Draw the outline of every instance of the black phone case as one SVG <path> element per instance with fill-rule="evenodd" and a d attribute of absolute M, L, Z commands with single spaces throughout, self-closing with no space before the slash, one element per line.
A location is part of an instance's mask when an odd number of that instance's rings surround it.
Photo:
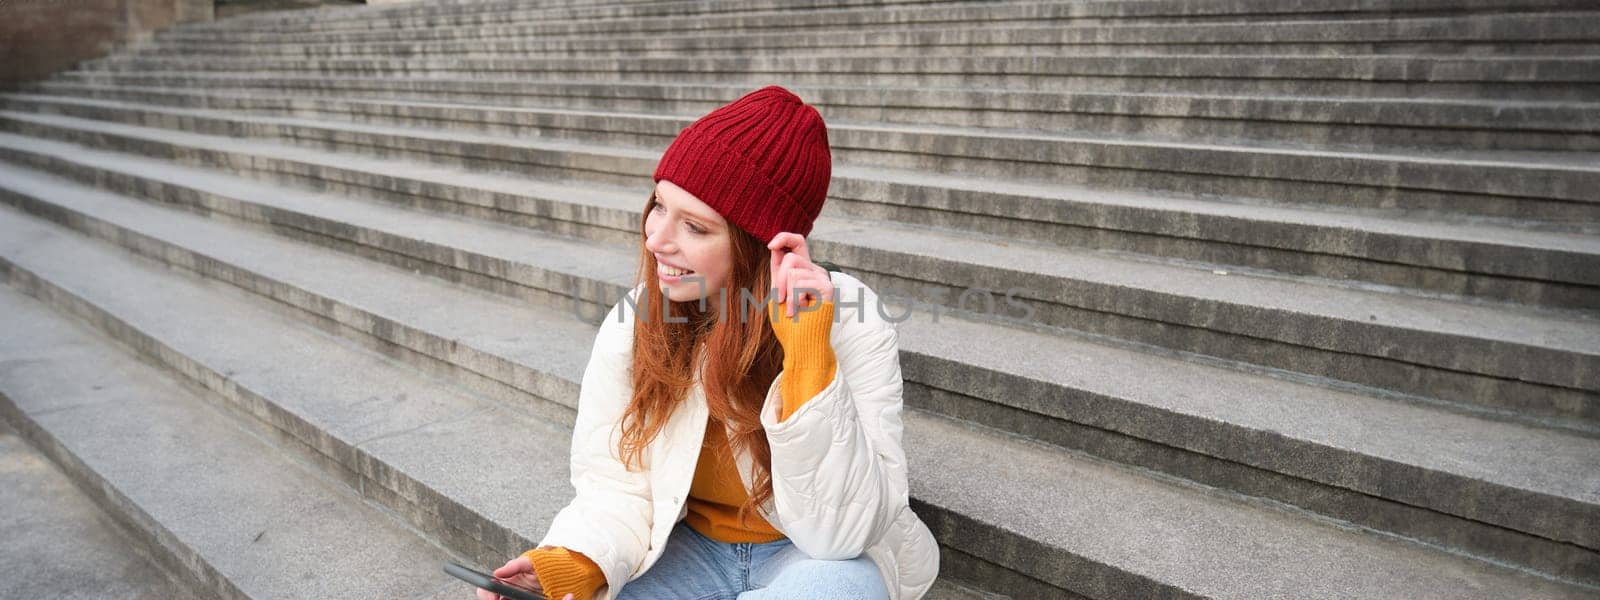
<path fill-rule="evenodd" d="M 506 583 L 489 574 L 456 563 L 450 562 L 444 565 L 445 572 L 475 586 L 514 600 L 548 600 L 546 596 L 518 587 Z"/>

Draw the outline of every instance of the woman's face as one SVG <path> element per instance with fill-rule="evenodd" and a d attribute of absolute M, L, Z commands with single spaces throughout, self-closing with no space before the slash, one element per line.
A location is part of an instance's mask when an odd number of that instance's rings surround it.
<path fill-rule="evenodd" d="M 655 255 L 658 265 L 657 283 L 667 298 L 677 302 L 695 301 L 703 297 L 715 297 L 714 292 L 724 285 L 731 267 L 731 226 L 719 213 L 687 191 L 664 178 L 656 184 L 656 202 L 645 220 L 646 248 Z M 680 278 L 665 276 L 670 264 L 692 272 Z"/>

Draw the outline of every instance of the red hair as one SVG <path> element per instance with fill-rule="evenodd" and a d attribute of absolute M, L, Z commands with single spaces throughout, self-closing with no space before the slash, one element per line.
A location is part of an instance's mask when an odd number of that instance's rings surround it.
<path fill-rule="evenodd" d="M 631 401 L 623 414 L 619 452 L 628 468 L 641 463 L 642 452 L 660 431 L 673 411 L 680 405 L 694 382 L 690 364 L 699 351 L 703 364 L 702 380 L 711 420 L 728 424 L 732 431 L 729 439 L 735 451 L 750 451 L 753 460 L 752 493 L 738 514 L 742 526 L 748 512 L 772 497 L 770 449 L 759 417 L 767 392 L 782 366 L 783 351 L 760 305 L 748 309 L 749 302 L 762 302 L 771 286 L 770 253 L 763 242 L 738 227 L 731 225 L 730 271 L 721 291 L 708 288 L 704 301 L 670 302 L 659 289 L 655 255 L 644 247 L 644 221 L 654 209 L 658 199 L 653 191 L 640 218 L 640 269 L 633 284 L 647 282 L 637 303 L 642 318 L 634 319 Z M 748 290 L 750 301 L 739 291 Z"/>

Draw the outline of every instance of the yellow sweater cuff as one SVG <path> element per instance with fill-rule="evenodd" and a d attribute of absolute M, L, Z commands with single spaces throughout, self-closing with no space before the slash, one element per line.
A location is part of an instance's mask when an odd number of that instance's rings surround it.
<path fill-rule="evenodd" d="M 782 401 L 777 420 L 783 421 L 796 412 L 808 401 L 832 382 L 837 368 L 836 358 L 831 346 L 830 335 L 833 323 L 834 302 L 826 299 L 814 311 L 798 312 L 795 317 L 786 316 L 787 303 L 774 303 L 772 311 L 774 332 L 784 349 L 783 372 L 780 390 Z M 814 300 L 810 306 L 818 306 Z"/>
<path fill-rule="evenodd" d="M 558 600 L 572 592 L 574 600 L 590 600 L 598 589 L 606 584 L 604 573 L 593 561 L 583 554 L 558 546 L 545 546 L 522 553 L 532 562 L 537 577 L 546 597 Z"/>

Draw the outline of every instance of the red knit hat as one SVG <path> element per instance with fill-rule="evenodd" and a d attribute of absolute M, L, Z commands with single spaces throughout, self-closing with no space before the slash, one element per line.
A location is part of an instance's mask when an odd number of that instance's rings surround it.
<path fill-rule="evenodd" d="M 680 131 L 664 153 L 654 173 L 654 181 L 666 179 L 693 194 L 737 227 L 768 243 L 780 232 L 788 231 L 808 236 L 826 198 L 831 176 L 831 158 L 825 122 L 815 108 L 805 104 L 796 94 L 778 85 L 770 85 L 747 94 L 708 113 Z"/>

